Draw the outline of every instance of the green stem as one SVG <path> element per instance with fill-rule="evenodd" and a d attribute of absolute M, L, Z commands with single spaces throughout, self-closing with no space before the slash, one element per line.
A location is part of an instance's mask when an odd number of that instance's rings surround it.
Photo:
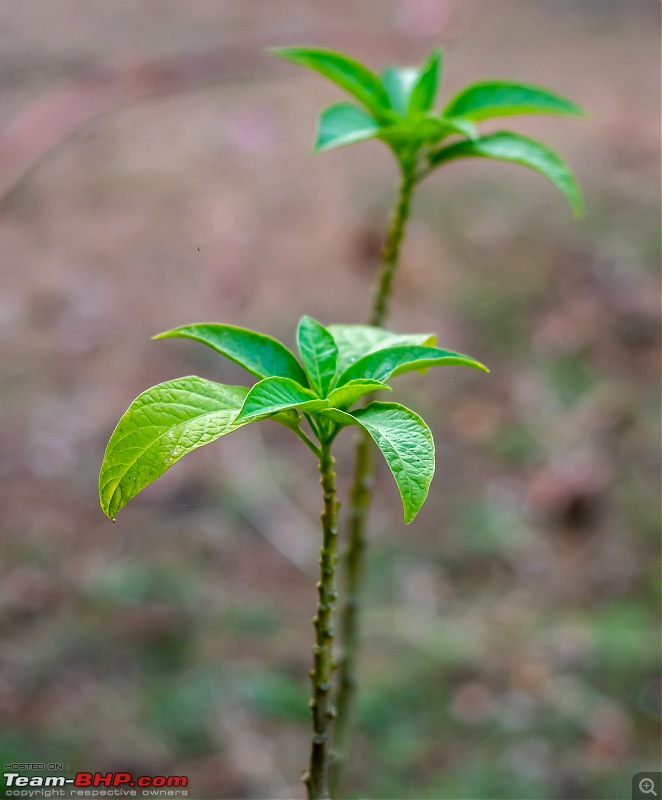
<path fill-rule="evenodd" d="M 290 426 L 290 430 L 294 432 L 319 459 L 321 456 L 321 451 L 299 426 Z"/>
<path fill-rule="evenodd" d="M 381 258 L 382 267 L 373 301 L 369 324 L 379 327 L 383 326 L 388 314 L 391 295 L 393 278 L 399 262 L 400 250 L 410 210 L 410 203 L 413 191 L 416 184 L 416 161 L 402 163 L 402 176 L 397 203 L 393 212 Z"/>
<path fill-rule="evenodd" d="M 332 674 L 334 667 L 332 650 L 334 635 L 333 625 L 337 595 L 335 583 L 335 571 L 337 560 L 337 508 L 334 465 L 334 460 L 331 454 L 331 445 L 329 437 L 321 442 L 319 467 L 324 499 L 324 508 L 321 515 L 322 529 L 322 544 L 320 558 L 320 580 L 317 585 L 318 595 L 317 613 L 313 621 L 315 632 L 315 644 L 313 648 L 313 668 L 310 673 L 312 686 L 312 697 L 310 702 L 313 724 L 313 732 L 309 768 L 303 779 L 307 789 L 308 800 L 329 800 L 329 768 L 331 751 L 330 732 L 331 723 L 335 715 L 330 696 Z"/>
<path fill-rule="evenodd" d="M 334 752 L 330 775 L 330 783 L 333 798 L 339 796 L 346 759 L 350 716 L 357 683 L 356 666 L 358 652 L 360 596 L 363 580 L 367 521 L 372 495 L 371 460 L 371 438 L 363 431 L 357 446 L 353 484 L 350 497 L 349 527 L 349 540 L 342 563 L 343 603 L 340 614 L 339 636 L 341 645 L 341 653 L 338 665 L 338 685 L 336 698 L 337 716 L 334 724 L 333 737 Z M 382 267 L 374 297 L 370 318 L 370 325 L 383 326 L 388 314 L 394 276 L 399 262 L 401 246 L 410 210 L 410 202 L 416 182 L 416 162 L 402 163 L 402 175 L 397 202 L 393 211 L 382 255 Z"/>

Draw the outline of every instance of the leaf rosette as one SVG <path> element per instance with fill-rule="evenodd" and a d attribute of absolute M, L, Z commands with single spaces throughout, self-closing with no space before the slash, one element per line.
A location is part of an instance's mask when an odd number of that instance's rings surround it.
<path fill-rule="evenodd" d="M 135 496 L 187 454 L 253 422 L 271 418 L 289 428 L 319 456 L 320 450 L 314 442 L 329 444 L 346 426 L 358 426 L 368 433 L 382 453 L 394 477 L 402 499 L 405 522 L 412 522 L 426 499 L 435 468 L 434 443 L 430 429 L 417 413 L 398 403 L 373 401 L 357 409 L 355 404 L 378 391 L 392 391 L 389 381 L 398 375 L 435 366 L 462 365 L 485 371 L 486 367 L 469 356 L 436 347 L 434 334 L 399 334 L 366 325 L 333 325 L 326 327 L 309 317 L 302 317 L 296 334 L 300 361 L 284 344 L 264 334 L 230 325 L 208 323 L 188 325 L 161 334 L 154 338 L 184 338 L 201 342 L 244 368 L 258 380 L 251 386 L 229 386 L 192 375 L 153 386 L 135 399 L 121 418 L 108 443 L 99 478 L 99 493 L 102 510 L 112 519 Z"/>
<path fill-rule="evenodd" d="M 559 156 L 542 143 L 508 130 L 482 134 L 476 124 L 493 119 L 527 115 L 547 115 L 563 117 L 584 117 L 584 111 L 572 101 L 546 88 L 518 81 L 488 80 L 470 84 L 449 100 L 442 109 L 434 109 L 442 78 L 442 50 L 435 49 L 420 67 L 387 67 L 379 76 L 354 59 L 333 51 L 308 47 L 273 48 L 273 54 L 293 63 L 318 72 L 350 95 L 355 102 L 336 103 L 323 110 L 320 116 L 314 150 L 318 152 L 371 139 L 381 140 L 391 148 L 404 171 L 414 170 L 418 182 L 444 164 L 464 157 L 480 157 L 522 165 L 546 177 L 566 196 L 576 217 L 582 214 L 581 192 L 570 168 Z"/>

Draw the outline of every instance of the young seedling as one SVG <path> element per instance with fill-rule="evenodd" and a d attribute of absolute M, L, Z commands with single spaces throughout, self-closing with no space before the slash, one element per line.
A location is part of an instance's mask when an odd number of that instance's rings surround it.
<path fill-rule="evenodd" d="M 575 103 L 547 89 L 515 81 L 489 80 L 470 84 L 446 103 L 442 110 L 434 110 L 442 74 L 442 52 L 435 49 L 421 67 L 403 68 L 389 66 L 378 76 L 356 60 L 336 52 L 308 47 L 272 49 L 273 54 L 318 72 L 352 96 L 358 105 L 345 102 L 332 105 L 321 112 L 314 150 L 318 152 L 371 139 L 381 140 L 393 151 L 400 169 L 400 183 L 382 253 L 382 263 L 369 317 L 370 325 L 382 326 L 387 322 L 393 279 L 397 268 L 414 188 L 442 165 L 463 158 L 480 157 L 523 165 L 545 176 L 566 196 L 576 217 L 582 215 L 582 195 L 570 169 L 558 155 L 539 141 L 505 129 L 480 135 L 476 124 L 489 119 L 532 114 L 579 117 L 584 113 Z M 341 660 L 334 741 L 335 751 L 332 781 L 334 792 L 338 791 L 347 743 L 349 713 L 356 680 L 355 667 L 358 642 L 358 601 L 362 580 L 367 516 L 371 500 L 369 440 L 362 435 L 357 448 L 349 521 L 349 540 L 344 562 L 345 605 L 340 616 Z"/>
<path fill-rule="evenodd" d="M 434 442 L 427 424 L 411 409 L 393 402 L 372 402 L 356 411 L 351 409 L 360 399 L 378 390 L 391 391 L 388 381 L 399 374 L 444 365 L 461 365 L 487 370 L 482 364 L 467 356 L 435 347 L 431 334 L 398 335 L 372 326 L 332 325 L 327 328 L 309 317 L 302 317 L 296 334 L 300 361 L 283 344 L 268 336 L 236 326 L 217 324 L 196 324 L 177 328 L 154 338 L 180 337 L 199 341 L 240 365 L 259 380 L 250 387 L 225 385 L 191 375 L 156 385 L 137 397 L 122 417 L 108 442 L 98 482 L 101 508 L 112 520 L 125 504 L 188 453 L 250 423 L 269 418 L 284 424 L 317 456 L 323 494 L 320 573 L 311 676 L 313 731 L 309 766 L 304 778 L 310 800 L 329 799 L 330 731 L 335 714 L 330 695 L 333 667 L 334 619 L 337 594 L 335 581 L 337 518 L 335 475 L 331 446 L 340 429 L 358 425 L 376 443 L 385 458 L 399 488 L 407 524 L 413 520 L 426 499 L 434 471 Z M 308 432 L 301 427 L 305 420 Z"/>

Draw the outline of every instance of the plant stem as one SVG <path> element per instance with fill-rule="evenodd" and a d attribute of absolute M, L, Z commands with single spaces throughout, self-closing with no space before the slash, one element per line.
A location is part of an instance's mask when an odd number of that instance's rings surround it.
<path fill-rule="evenodd" d="M 310 702 L 313 724 L 313 732 L 309 768 L 303 779 L 307 789 L 308 800 L 329 800 L 329 769 L 331 750 L 330 727 L 335 714 L 330 697 L 332 674 L 334 667 L 332 650 L 334 637 L 333 625 L 337 595 L 335 583 L 335 571 L 337 560 L 337 506 L 334 467 L 330 439 L 321 440 L 319 468 L 324 499 L 324 508 L 321 515 L 322 529 L 322 544 L 320 558 L 320 580 L 317 585 L 318 593 L 317 613 L 313 621 L 315 632 L 315 644 L 313 648 L 313 668 L 310 673 L 312 686 L 312 697 Z"/>
<path fill-rule="evenodd" d="M 411 198 L 416 182 L 416 164 L 414 160 L 402 163 L 402 175 L 397 202 L 393 212 L 381 258 L 382 267 L 374 297 L 369 320 L 369 324 L 380 327 L 384 325 L 388 314 L 391 295 L 393 278 L 399 262 L 400 251 L 406 225 L 409 215 Z"/>
<path fill-rule="evenodd" d="M 360 591 L 363 581 L 367 515 L 370 503 L 372 482 L 371 475 L 371 441 L 365 433 L 361 431 L 356 451 L 355 475 L 350 497 L 349 540 L 342 563 L 343 601 L 339 617 L 339 626 L 341 653 L 338 664 L 338 681 L 335 701 L 337 713 L 333 733 L 333 759 L 330 772 L 332 796 L 337 797 L 340 793 L 342 777 L 347 755 L 347 743 L 350 712 L 357 684 L 356 667 L 358 648 L 358 621 Z"/>
<path fill-rule="evenodd" d="M 338 668 L 338 685 L 336 698 L 337 716 L 334 724 L 333 737 L 334 748 L 330 774 L 330 784 L 333 798 L 339 796 L 346 757 L 350 714 L 357 683 L 356 666 L 358 651 L 358 635 L 360 596 L 363 580 L 367 521 L 372 495 L 371 440 L 368 434 L 361 432 L 356 452 L 354 479 L 350 495 L 349 540 L 342 564 L 343 600 L 339 628 L 341 652 Z M 396 205 L 393 210 L 382 254 L 382 267 L 376 289 L 369 321 L 371 325 L 382 327 L 388 314 L 394 276 L 399 262 L 401 246 L 410 209 L 410 203 L 416 180 L 416 162 L 402 162 L 402 176 Z"/>
<path fill-rule="evenodd" d="M 290 428 L 306 445 L 319 459 L 321 456 L 321 451 L 299 426 L 291 426 Z"/>

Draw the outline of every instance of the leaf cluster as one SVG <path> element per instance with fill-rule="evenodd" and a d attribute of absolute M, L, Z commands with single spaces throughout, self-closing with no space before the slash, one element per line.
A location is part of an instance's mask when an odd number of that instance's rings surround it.
<path fill-rule="evenodd" d="M 319 72 L 353 97 L 360 105 L 344 102 L 331 105 L 321 113 L 314 150 L 320 151 L 371 139 L 381 140 L 391 148 L 404 171 L 412 170 L 420 181 L 445 162 L 466 157 L 480 157 L 520 164 L 536 171 L 546 177 L 566 196 L 576 216 L 582 213 L 581 193 L 571 170 L 560 157 L 541 142 L 511 131 L 503 130 L 481 135 L 475 124 L 490 119 L 532 114 L 577 117 L 585 115 L 581 108 L 569 100 L 545 88 L 514 81 L 483 81 L 471 84 L 457 94 L 440 111 L 434 108 L 442 77 L 442 50 L 435 49 L 421 66 L 404 68 L 389 66 L 379 76 L 354 59 L 333 51 L 307 47 L 275 48 L 272 53 L 294 63 Z"/>
<path fill-rule="evenodd" d="M 359 426 L 368 432 L 383 454 L 400 490 L 407 524 L 412 521 L 425 500 L 434 471 L 434 443 L 428 426 L 414 411 L 398 403 L 373 401 L 363 408 L 353 409 L 358 400 L 379 390 L 391 391 L 388 381 L 399 374 L 431 367 L 456 364 L 486 370 L 484 366 L 468 356 L 435 347 L 435 337 L 429 334 L 395 334 L 376 327 L 360 325 L 333 325 L 326 327 L 309 317 L 302 317 L 296 334 L 300 361 L 285 345 L 266 335 L 239 327 L 221 324 L 196 324 L 173 329 L 154 338 L 185 338 L 199 341 L 243 367 L 258 380 L 251 386 L 228 386 L 192 375 L 156 385 L 140 395 L 123 415 L 108 443 L 99 479 L 99 494 L 103 511 L 112 519 L 127 502 L 188 453 L 250 423 L 269 418 L 287 426 L 319 456 L 323 447 L 328 447 L 340 430 L 347 426 Z M 309 435 L 301 426 L 307 421 Z"/>

